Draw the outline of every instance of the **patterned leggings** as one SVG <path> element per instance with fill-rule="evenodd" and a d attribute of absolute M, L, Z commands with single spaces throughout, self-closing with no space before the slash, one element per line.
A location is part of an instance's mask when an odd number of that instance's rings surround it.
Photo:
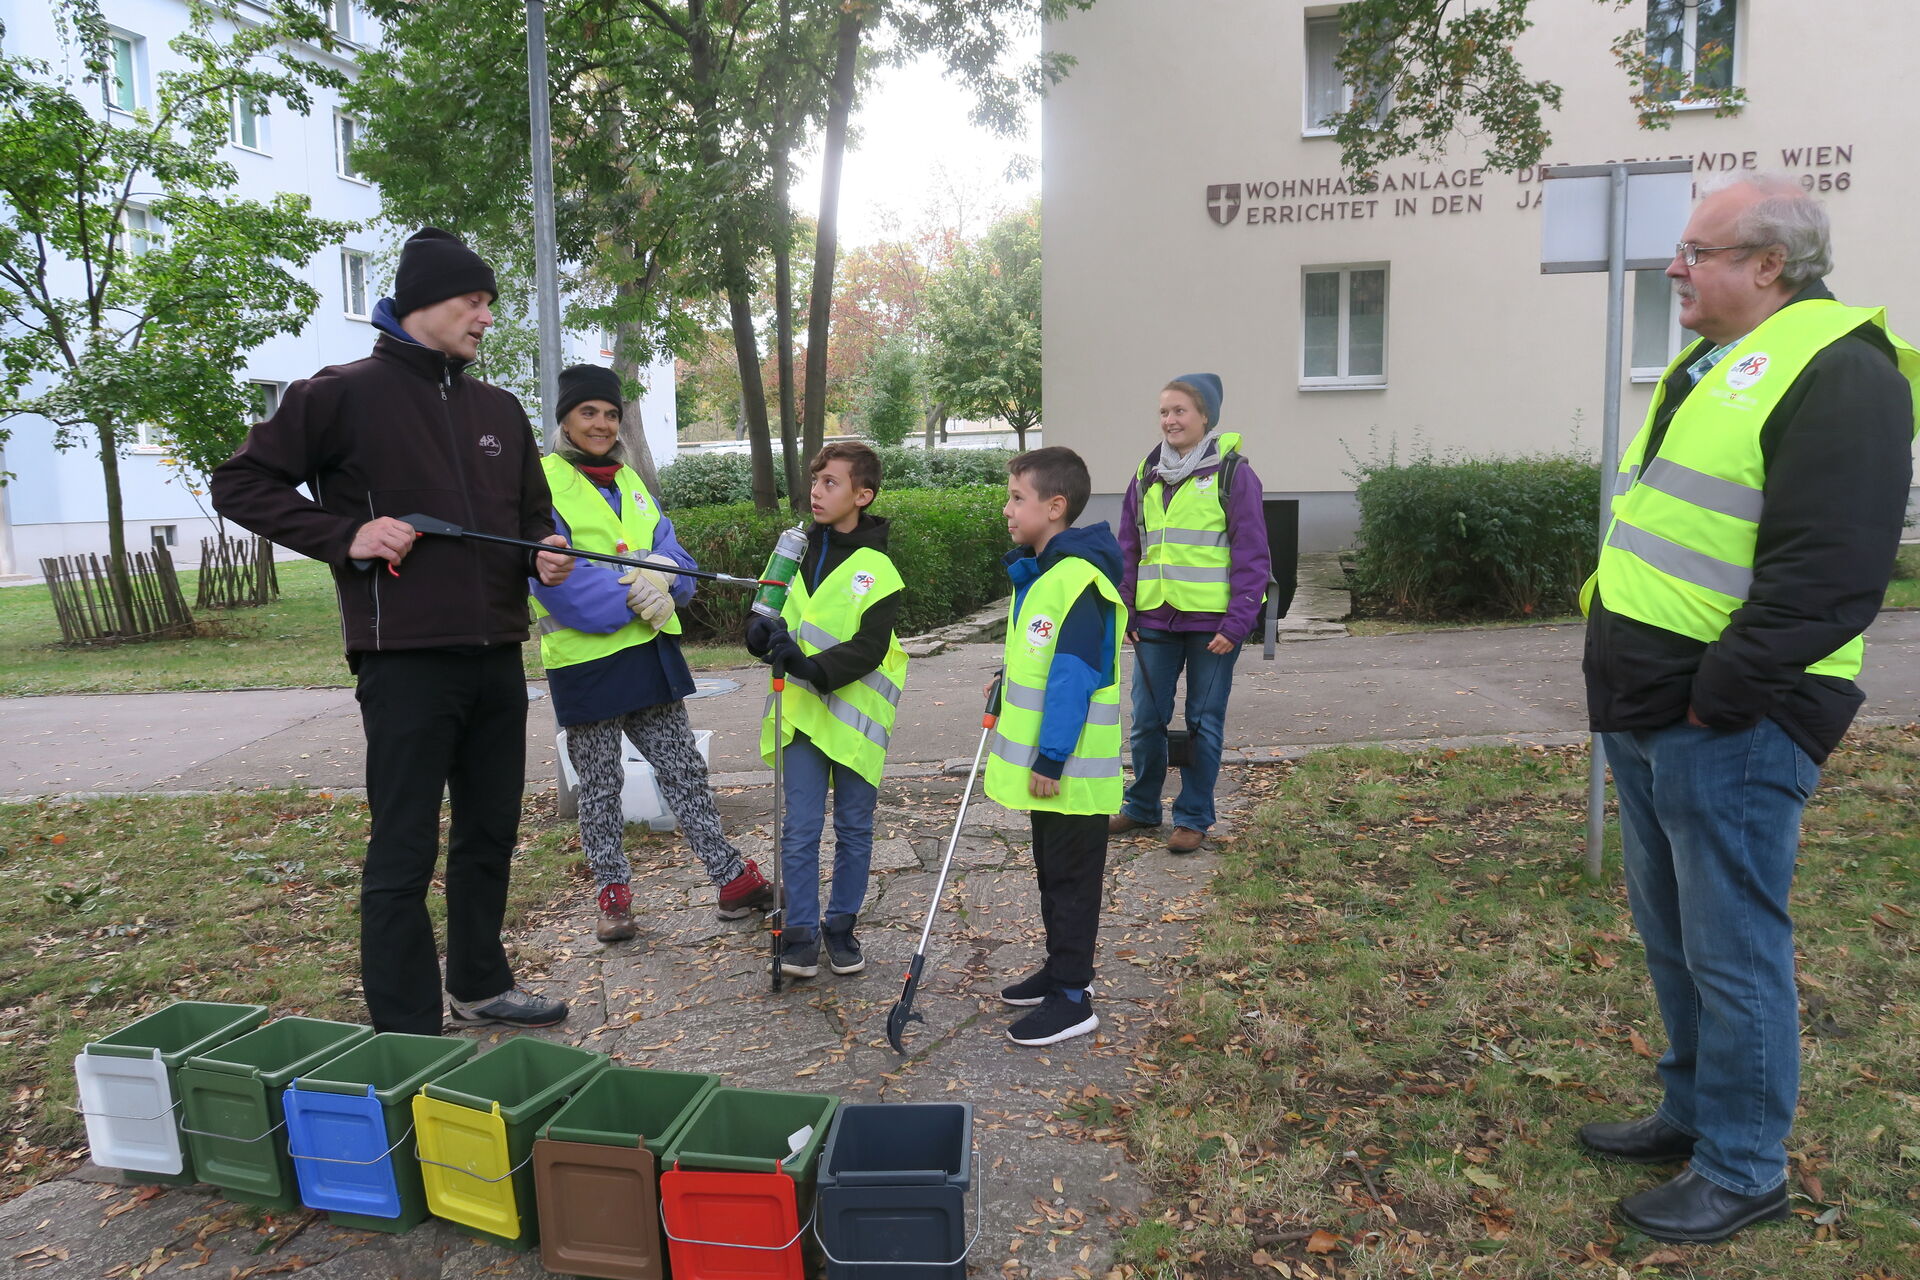
<path fill-rule="evenodd" d="M 623 847 L 624 825 L 619 797 L 625 778 L 619 741 L 623 731 L 654 769 L 661 792 L 715 887 L 724 885 L 744 872 L 744 858 L 725 837 L 710 789 L 706 764 L 698 753 L 683 701 L 644 708 L 616 718 L 566 727 L 568 755 L 579 779 L 578 808 L 582 847 L 598 886 L 628 883 L 631 872 Z"/>

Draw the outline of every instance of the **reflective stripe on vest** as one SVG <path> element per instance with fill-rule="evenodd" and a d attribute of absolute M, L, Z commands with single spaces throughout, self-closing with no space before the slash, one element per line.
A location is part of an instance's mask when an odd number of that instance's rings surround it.
<path fill-rule="evenodd" d="M 805 733 L 824 754 L 878 786 L 904 686 L 907 657 L 896 636 L 890 636 L 887 653 L 879 668 L 839 688 L 822 691 L 809 682 L 788 674 L 782 708 L 782 747 L 797 731 Z M 880 551 L 861 547 L 824 579 L 816 593 L 809 593 L 802 574 L 792 582 L 781 616 L 804 653 L 811 656 L 854 637 L 867 607 L 903 589 L 905 584 L 889 558 Z M 761 757 L 771 764 L 774 750 L 773 695 L 770 691 L 763 705 Z"/>
<path fill-rule="evenodd" d="M 661 512 L 635 471 L 623 465 L 615 474 L 615 489 L 622 506 L 617 514 L 601 490 L 561 456 L 550 453 L 540 461 L 551 491 L 554 508 L 569 528 L 572 545 L 584 550 L 615 553 L 622 544 L 639 559 L 651 552 Z M 540 638 L 541 662 L 549 670 L 591 661 L 652 641 L 660 632 L 637 618 L 610 634 L 590 634 L 567 627 L 554 618 L 536 598 L 530 597 L 534 631 Z M 618 567 L 576 561 L 575 572 L 626 572 Z M 660 630 L 670 634 L 680 634 L 682 627 L 677 611 Z"/>
<path fill-rule="evenodd" d="M 1829 299 L 1809 299 L 1775 312 L 1708 371 L 1672 415 L 1657 455 L 1647 462 L 1646 447 L 1666 394 L 1664 376 L 1642 428 L 1623 455 L 1614 482 L 1613 519 L 1595 571 L 1581 591 L 1584 611 L 1598 589 L 1609 611 L 1708 643 L 1716 640 L 1751 591 L 1759 522 L 1763 513 L 1766 464 L 1759 438 L 1769 416 L 1815 355 L 1865 324 L 1877 325 L 1894 348 L 1900 371 L 1920 393 L 1920 353 L 1887 330 L 1882 309 L 1848 307 Z M 1859 673 L 1864 645 L 1858 636 L 1806 669 L 1809 673 L 1852 679 Z M 1669 365 L 1668 377 L 1693 353 L 1691 348 Z"/>
<path fill-rule="evenodd" d="M 985 781 L 987 796 L 1010 809 L 1109 815 L 1118 811 L 1123 797 L 1118 671 L 1110 673 L 1114 680 L 1093 692 L 1082 731 L 1062 771 L 1059 794 L 1051 797 L 1033 797 L 1029 790 L 1044 710 L 1045 693 L 1062 623 L 1089 585 L 1112 605 L 1111 649 L 1117 657 L 1125 611 L 1115 586 L 1089 561 L 1069 556 L 1054 564 L 1028 587 L 1009 623 L 1004 653 L 1006 675 L 996 732 L 990 738 Z"/>
<path fill-rule="evenodd" d="M 1135 587 L 1136 609 L 1147 610 L 1166 605 L 1182 611 L 1224 613 L 1229 606 L 1231 558 L 1225 504 L 1228 496 L 1217 487 L 1225 469 L 1198 476 L 1180 484 L 1169 499 L 1167 484 L 1157 479 L 1145 484 L 1147 469 L 1144 461 L 1138 473 L 1141 552 Z M 1236 432 L 1217 436 L 1221 460 L 1238 450 L 1241 438 Z"/>

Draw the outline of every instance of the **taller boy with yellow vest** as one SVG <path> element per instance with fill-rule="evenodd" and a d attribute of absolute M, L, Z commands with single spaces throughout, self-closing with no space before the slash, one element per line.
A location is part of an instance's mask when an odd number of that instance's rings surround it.
<path fill-rule="evenodd" d="M 1653 1116 L 1584 1126 L 1579 1138 L 1595 1154 L 1639 1164 L 1690 1163 L 1677 1178 L 1620 1201 L 1619 1216 L 1660 1240 L 1708 1242 L 1787 1213 L 1785 1142 L 1796 1112 L 1800 1039 L 1789 900 L 1803 808 L 1860 703 L 1861 633 L 1874 618 L 1890 575 L 1906 509 L 1920 354 L 1890 332 L 1880 309 L 1841 306 L 1820 281 L 1832 263 L 1826 212 L 1791 179 L 1751 176 L 1712 192 L 1696 207 L 1666 274 L 1675 280 L 1681 324 L 1701 335 L 1667 370 L 1642 429 L 1620 460 L 1610 532 L 1583 601 L 1589 615 L 1585 664 L 1592 727 L 1601 733 L 1618 795 L 1628 891 L 1669 1043 L 1658 1065 L 1665 1096 Z"/>
<path fill-rule="evenodd" d="M 769 696 L 760 740 L 763 759 L 781 751 L 785 806 L 781 853 L 785 907 L 780 963 L 783 973 L 800 979 L 817 975 L 820 944 L 824 940 L 832 972 L 849 975 L 866 967 L 854 930 L 868 884 L 878 787 L 906 676 L 907 658 L 893 630 L 905 582 L 886 553 L 889 523 L 866 512 L 881 485 L 880 459 L 863 443 L 834 443 L 823 448 L 810 465 L 813 528 L 779 620 L 754 615 L 746 635 L 750 652 L 785 663 L 785 693 Z M 823 922 L 819 903 L 820 847 L 828 789 L 832 789 L 836 846 L 831 892 Z M 774 740 L 773 696 L 782 696 L 782 738 Z"/>
<path fill-rule="evenodd" d="M 1091 1032 L 1100 1025 L 1090 995 L 1107 849 L 1107 822 L 1122 803 L 1119 654 L 1125 612 L 1120 593 L 1121 547 L 1105 521 L 1085 528 L 1071 527 L 1090 497 L 1090 477 L 1082 459 L 1070 449 L 1049 446 L 1011 459 L 1005 516 L 1015 549 L 1005 558 L 1014 593 L 1004 652 L 1004 686 L 984 781 L 987 797 L 1012 810 L 1029 810 L 1046 946 L 1045 965 L 1000 993 L 1009 1006 L 1038 1006 L 1011 1026 L 1007 1036 L 1018 1045 L 1044 1046 Z"/>

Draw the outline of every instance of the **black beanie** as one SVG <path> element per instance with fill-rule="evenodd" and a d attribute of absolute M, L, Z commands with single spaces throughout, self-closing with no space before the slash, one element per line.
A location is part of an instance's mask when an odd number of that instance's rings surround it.
<path fill-rule="evenodd" d="M 606 401 L 624 412 L 621 379 L 612 369 L 594 364 L 577 364 L 564 369 L 558 374 L 558 401 L 555 417 L 556 422 L 563 420 L 574 407 L 588 400 Z"/>
<path fill-rule="evenodd" d="M 492 298 L 499 296 L 494 270 L 454 234 L 429 225 L 414 234 L 402 246 L 394 289 L 394 311 L 400 317 L 443 300 L 475 292 L 485 292 Z"/>

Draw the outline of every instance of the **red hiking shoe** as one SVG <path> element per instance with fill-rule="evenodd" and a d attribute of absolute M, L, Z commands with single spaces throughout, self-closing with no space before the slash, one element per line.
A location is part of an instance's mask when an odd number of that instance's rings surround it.
<path fill-rule="evenodd" d="M 759 870 L 754 860 L 747 859 L 742 873 L 720 888 L 717 913 L 720 920 L 735 920 L 743 918 L 755 910 L 765 911 L 771 909 L 774 903 L 772 887 Z"/>

